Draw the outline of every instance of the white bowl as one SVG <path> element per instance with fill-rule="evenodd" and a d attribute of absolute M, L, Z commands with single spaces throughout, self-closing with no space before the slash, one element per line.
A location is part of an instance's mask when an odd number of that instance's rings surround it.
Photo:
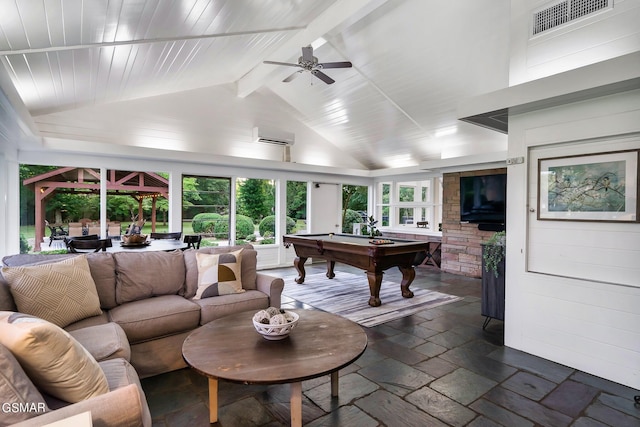
<path fill-rule="evenodd" d="M 281 340 L 285 338 L 289 335 L 291 331 L 296 325 L 299 319 L 299 315 L 294 312 L 287 312 L 294 318 L 291 322 L 285 324 L 279 325 L 264 324 L 256 321 L 252 320 L 255 328 L 257 332 L 261 334 L 265 339 L 270 340 Z"/>

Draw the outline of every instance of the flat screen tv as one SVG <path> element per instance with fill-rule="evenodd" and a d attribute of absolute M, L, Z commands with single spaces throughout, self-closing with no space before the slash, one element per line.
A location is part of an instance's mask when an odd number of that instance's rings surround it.
<path fill-rule="evenodd" d="M 465 222 L 483 224 L 504 224 L 506 217 L 506 174 L 493 174 L 489 175 L 473 176 L 460 177 L 460 218 L 461 222 Z"/>

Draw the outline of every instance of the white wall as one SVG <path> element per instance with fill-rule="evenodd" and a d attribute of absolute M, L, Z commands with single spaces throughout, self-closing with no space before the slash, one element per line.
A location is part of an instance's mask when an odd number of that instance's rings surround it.
<path fill-rule="evenodd" d="M 536 214 L 538 191 L 537 183 L 539 158 L 628 149 L 640 149 L 640 90 L 628 92 L 509 117 L 509 157 L 525 156 L 526 163 L 508 166 L 508 206 L 507 277 L 505 327 L 505 345 L 638 389 L 640 385 L 640 247 L 640 223 L 623 223 L 538 221 Z"/>
<path fill-rule="evenodd" d="M 6 94 L 0 90 L 0 224 L 19 223 L 19 204 L 13 202 L 19 194 L 17 153 L 18 142 L 26 140 L 25 131 L 26 127 L 17 113 Z M 19 227 L 0 229 L 0 254 L 7 253 L 15 253 L 19 251 Z M 0 70 L 0 80 L 6 78 L 4 70 Z"/>
<path fill-rule="evenodd" d="M 548 0 L 512 0 L 511 5 L 510 69 L 509 82 L 511 86 L 620 56 L 640 50 L 640 0 L 612 0 L 615 6 L 611 9 L 595 13 L 531 37 L 532 14 L 534 10 L 554 3 Z"/>

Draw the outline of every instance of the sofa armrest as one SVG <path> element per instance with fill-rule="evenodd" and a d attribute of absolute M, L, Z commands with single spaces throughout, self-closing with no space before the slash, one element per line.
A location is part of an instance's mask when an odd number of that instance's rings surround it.
<path fill-rule="evenodd" d="M 37 427 L 64 419 L 87 411 L 91 412 L 93 427 L 106 427 L 117 426 L 130 427 L 151 426 L 151 419 L 144 420 L 144 412 L 139 391 L 137 385 L 131 384 L 96 397 L 72 404 L 16 424 L 13 427 Z"/>
<path fill-rule="evenodd" d="M 256 282 L 257 290 L 261 291 L 269 296 L 270 306 L 280 308 L 281 304 L 281 296 L 284 286 L 284 282 L 282 278 L 278 278 L 261 272 L 257 272 Z"/>

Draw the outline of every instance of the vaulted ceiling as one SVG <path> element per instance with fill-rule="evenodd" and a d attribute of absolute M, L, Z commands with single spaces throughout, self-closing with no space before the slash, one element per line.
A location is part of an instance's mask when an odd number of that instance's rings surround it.
<path fill-rule="evenodd" d="M 440 2 L 417 0 L 82 0 L 43 1 L 3 0 L 0 4 L 0 58 L 11 81 L 20 98 L 33 119 L 39 135 L 53 147 L 56 141 L 76 141 L 80 150 L 91 151 L 91 143 L 111 146 L 115 152 L 124 145 L 182 152 L 280 160 L 279 148 L 253 142 L 253 127 L 295 133 L 296 143 L 290 150 L 293 162 L 369 170 L 415 166 L 430 160 L 505 151 L 506 135 L 459 121 L 455 110 L 465 99 L 508 86 L 509 0 L 471 0 Z M 302 47 L 313 44 L 319 62 L 352 61 L 353 68 L 323 70 L 337 82 L 330 86 L 306 71 L 289 83 L 281 82 L 296 69 L 262 63 L 266 60 L 297 63 Z"/>

